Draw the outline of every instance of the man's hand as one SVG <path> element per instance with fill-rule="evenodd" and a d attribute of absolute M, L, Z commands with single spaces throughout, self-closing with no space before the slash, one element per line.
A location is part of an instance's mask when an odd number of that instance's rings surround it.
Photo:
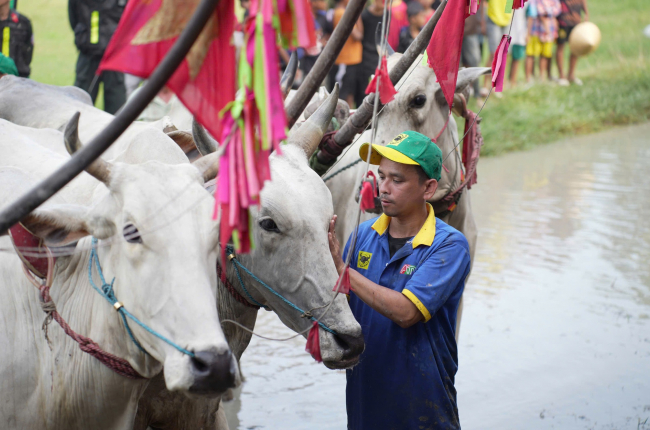
<path fill-rule="evenodd" d="M 335 227 L 337 216 L 335 214 L 330 222 L 328 234 L 329 244 L 330 251 L 335 265 L 338 273 L 340 275 L 344 269 L 345 265 L 343 260 L 339 242 L 336 236 Z"/>

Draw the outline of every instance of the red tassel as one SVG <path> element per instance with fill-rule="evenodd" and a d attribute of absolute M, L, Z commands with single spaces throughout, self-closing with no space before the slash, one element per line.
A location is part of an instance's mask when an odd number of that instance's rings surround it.
<path fill-rule="evenodd" d="M 388 73 L 386 56 L 383 56 L 381 62 L 381 67 L 377 68 L 373 78 L 366 89 L 365 94 L 369 94 L 376 91 L 376 81 L 378 77 L 380 77 L 379 86 L 379 94 L 381 103 L 386 104 L 393 100 L 397 92 L 391 81 Z"/>
<path fill-rule="evenodd" d="M 337 292 L 337 285 L 338 287 L 338 292 L 344 294 L 349 294 L 351 287 L 349 272 L 349 267 L 346 267 L 344 271 L 341 275 L 334 288 L 333 287 L 333 291 Z M 339 280 L 340 282 L 340 287 L 339 284 Z"/>
<path fill-rule="evenodd" d="M 375 202 L 374 198 L 378 196 L 377 183 L 376 177 L 372 171 L 368 171 L 366 178 L 362 184 L 362 187 L 360 192 L 361 206 L 361 210 L 364 211 L 375 208 Z M 372 178 L 372 182 L 368 180 Z"/>
<path fill-rule="evenodd" d="M 320 348 L 319 335 L 319 328 L 318 324 L 315 320 L 312 327 L 309 332 L 307 340 L 306 349 L 305 347 L 306 352 L 310 353 L 315 360 L 320 363 L 322 360 Z"/>
<path fill-rule="evenodd" d="M 492 65 L 492 84 L 496 92 L 502 92 L 508 50 L 511 38 L 511 36 L 503 35 L 500 43 L 497 49 Z"/>

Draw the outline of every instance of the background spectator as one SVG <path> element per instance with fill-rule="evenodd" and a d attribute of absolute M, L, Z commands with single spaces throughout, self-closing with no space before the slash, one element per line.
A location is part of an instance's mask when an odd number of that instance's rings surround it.
<path fill-rule="evenodd" d="M 70 25 L 74 32 L 76 46 L 79 50 L 79 55 L 76 66 L 76 77 L 74 85 L 89 92 L 93 101 L 96 100 L 100 80 L 104 85 L 104 110 L 112 114 L 116 113 L 126 100 L 126 91 L 123 72 L 104 71 L 98 78 L 94 77 L 105 50 L 117 26 L 126 4 L 126 0 L 106 0 L 99 2 L 92 0 L 69 0 L 68 7 Z"/>
<path fill-rule="evenodd" d="M 20 77 L 29 77 L 31 72 L 30 66 L 33 54 L 34 40 L 31 22 L 27 17 L 10 8 L 10 0 L 0 0 L 0 37 L 3 55 L 12 59 L 14 62 Z"/>
<path fill-rule="evenodd" d="M 465 67 L 479 67 L 481 60 L 480 35 L 485 32 L 485 11 L 482 3 L 480 3 L 477 13 L 468 17 L 465 21 L 464 34 L 461 55 L 461 64 Z M 478 79 L 473 82 L 473 95 L 478 98 L 479 92 L 479 83 Z"/>
<path fill-rule="evenodd" d="M 505 13 L 506 4 L 506 0 L 490 0 L 485 2 L 487 3 L 487 14 L 486 33 L 488 41 L 489 55 L 484 67 L 491 67 L 494 55 L 503 36 L 508 33 L 512 13 Z M 489 91 L 488 89 L 491 85 L 491 76 L 486 74 L 484 81 L 484 86 L 481 90 L 481 96 L 486 97 Z M 498 97 L 501 93 L 496 93 Z"/>
<path fill-rule="evenodd" d="M 528 34 L 527 29 L 526 11 L 521 9 L 513 13 L 511 35 L 512 38 L 510 48 L 512 60 L 511 62 L 509 80 L 512 88 L 516 85 L 517 75 L 519 67 L 520 61 L 525 58 L 526 52 L 526 46 Z"/>
<path fill-rule="evenodd" d="M 300 68 L 303 74 L 303 77 L 307 75 L 315 63 L 332 32 L 332 23 L 327 18 L 327 0 L 312 0 L 310 1 L 315 22 L 315 27 L 317 38 L 317 46 L 312 50 L 308 50 L 302 61 L 300 63 Z"/>
<path fill-rule="evenodd" d="M 355 25 L 350 36 L 344 45 L 335 62 L 339 67 L 339 71 L 337 75 L 337 80 L 341 81 L 341 88 L 340 97 L 345 100 L 352 107 L 359 92 L 363 94 L 366 88 L 360 76 L 363 49 L 362 42 L 364 30 L 361 18 L 358 21 Z M 349 0 L 340 0 L 334 11 L 333 26 L 335 29 L 344 13 Z"/>
<path fill-rule="evenodd" d="M 570 81 L 577 85 L 582 85 L 582 81 L 574 76 L 578 57 L 570 53 L 568 81 L 564 72 L 564 47 L 574 27 L 578 24 L 583 21 L 582 12 L 584 12 L 584 20 L 589 21 L 589 15 L 587 5 L 587 0 L 560 0 L 561 6 L 561 12 L 558 18 L 559 28 L 557 42 L 556 61 L 559 74 L 559 79 L 558 84 L 562 86 L 568 86 Z"/>
<path fill-rule="evenodd" d="M 544 80 L 548 78 L 548 70 L 549 62 L 552 57 L 553 43 L 557 37 L 557 22 L 556 17 L 560 12 L 560 5 L 559 0 L 530 0 L 528 7 L 528 42 L 526 48 L 526 79 L 530 82 L 532 75 L 535 61 L 535 57 L 539 57 L 540 79 Z"/>
<path fill-rule="evenodd" d="M 402 28 L 400 32 L 399 43 L 396 51 L 401 53 L 405 52 L 427 22 L 427 12 L 421 4 L 417 1 L 412 1 L 407 8 L 407 13 L 409 25 Z"/>
<path fill-rule="evenodd" d="M 361 75 L 359 80 L 360 90 L 355 93 L 355 103 L 358 108 L 361 104 L 365 96 L 365 91 L 372 75 L 374 74 L 379 60 L 379 55 L 377 51 L 375 36 L 377 29 L 381 24 L 382 20 L 384 4 L 384 0 L 373 0 L 367 9 L 362 12 L 361 17 L 364 31 L 362 41 L 363 51 L 361 69 L 360 71 Z"/>

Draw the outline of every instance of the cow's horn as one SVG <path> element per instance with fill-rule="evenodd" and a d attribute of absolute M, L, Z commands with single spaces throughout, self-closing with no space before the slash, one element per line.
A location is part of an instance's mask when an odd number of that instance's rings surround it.
<path fill-rule="evenodd" d="M 377 51 L 380 56 L 382 55 L 381 46 L 382 42 L 381 37 L 381 27 L 382 23 L 380 22 L 377 26 L 375 34 L 375 42 Z M 387 56 L 392 56 L 395 52 L 388 42 L 386 42 L 386 52 Z"/>
<path fill-rule="evenodd" d="M 204 183 L 209 181 L 215 178 L 219 171 L 219 159 L 224 153 L 228 143 L 226 141 L 223 145 L 219 146 L 217 150 L 198 159 L 192 163 L 199 171 L 203 177 Z"/>
<path fill-rule="evenodd" d="M 69 121 L 66 126 L 64 132 L 64 141 L 66 148 L 70 155 L 72 155 L 82 148 L 82 144 L 79 138 L 78 131 L 80 112 L 76 112 Z M 98 158 L 85 168 L 86 172 L 105 184 L 109 185 L 112 165 L 101 158 Z"/>
<path fill-rule="evenodd" d="M 210 136 L 202 125 L 193 117 L 192 129 L 192 133 L 196 147 L 201 155 L 204 156 L 215 152 L 217 147 L 219 146 L 218 142 Z"/>
<path fill-rule="evenodd" d="M 308 159 L 316 151 L 324 133 L 326 132 L 337 106 L 339 91 L 339 87 L 337 82 L 332 92 L 316 111 L 298 128 L 293 131 L 289 137 L 288 143 L 300 146 L 304 151 Z"/>
<path fill-rule="evenodd" d="M 280 84 L 282 93 L 284 98 L 286 98 L 290 91 L 292 87 L 295 78 L 299 63 L 297 56 L 296 51 L 293 51 L 290 58 L 289 62 L 280 80 Z"/>

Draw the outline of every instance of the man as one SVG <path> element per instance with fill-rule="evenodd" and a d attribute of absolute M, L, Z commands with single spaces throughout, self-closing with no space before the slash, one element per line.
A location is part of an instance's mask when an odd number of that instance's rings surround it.
<path fill-rule="evenodd" d="M 79 50 L 79 55 L 76 67 L 76 77 L 74 85 L 89 92 L 93 101 L 96 101 L 100 82 L 104 83 L 104 108 L 107 113 L 115 114 L 126 101 L 126 90 L 123 73 L 106 71 L 96 78 L 96 72 L 106 48 L 117 26 L 126 4 L 126 0 L 107 0 L 99 2 L 94 0 L 69 0 L 69 20 L 75 36 L 75 44 Z"/>
<path fill-rule="evenodd" d="M 30 66 L 33 54 L 34 42 L 32 27 L 30 20 L 25 16 L 10 8 L 10 0 L 0 0 L 0 41 L 3 55 L 10 58 L 14 61 L 20 77 L 29 77 L 31 72 Z"/>
<path fill-rule="evenodd" d="M 427 12 L 420 2 L 412 1 L 407 8 L 407 13 L 409 25 L 402 28 L 400 33 L 399 42 L 396 52 L 404 53 L 419 34 L 421 30 L 428 20 L 427 17 Z"/>
<path fill-rule="evenodd" d="M 434 196 L 441 174 L 442 152 L 428 137 L 413 131 L 406 131 L 396 137 L 386 146 L 364 144 L 360 149 L 360 155 L 365 161 L 368 151 L 372 150 L 371 163 L 379 165 L 379 191 L 384 215 L 360 225 L 355 248 L 351 250 L 349 239 L 342 257 L 335 233 L 336 216 L 331 222 L 329 232 L 330 249 L 339 274 L 343 271 L 348 252 L 352 252 L 349 272 L 351 285 L 350 306 L 363 331 L 366 347 L 358 365 L 347 372 L 347 400 L 348 428 L 353 430 L 414 429 L 460 429 L 454 380 L 458 365 L 455 335 L 457 311 L 470 265 L 468 242 L 462 234 L 435 217 L 432 207 L 426 202 Z"/>

